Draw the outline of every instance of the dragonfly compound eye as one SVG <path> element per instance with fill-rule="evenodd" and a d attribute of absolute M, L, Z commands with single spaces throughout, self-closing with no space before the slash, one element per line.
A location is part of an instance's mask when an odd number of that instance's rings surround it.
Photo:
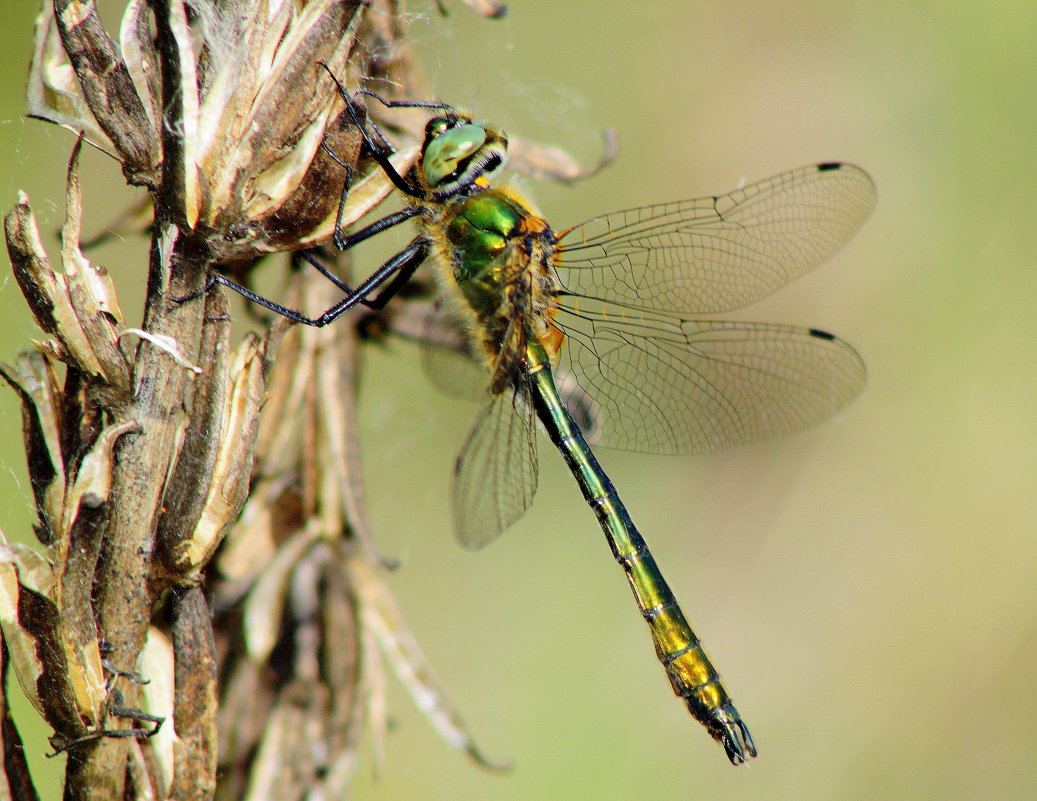
<path fill-rule="evenodd" d="M 466 124 L 443 132 L 427 143 L 423 156 L 422 167 L 425 179 L 430 187 L 437 188 L 446 179 L 455 177 L 487 141 L 487 131 L 481 126 L 473 124 Z"/>

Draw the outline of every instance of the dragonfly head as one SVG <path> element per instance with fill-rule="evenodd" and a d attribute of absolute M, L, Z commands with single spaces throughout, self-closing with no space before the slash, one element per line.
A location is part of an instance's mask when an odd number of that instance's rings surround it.
<path fill-rule="evenodd" d="M 431 119 L 427 125 L 421 160 L 421 174 L 434 200 L 442 200 L 465 194 L 482 179 L 503 165 L 507 155 L 508 138 L 502 130 L 482 123 L 473 123 L 470 117 L 453 112 Z"/>

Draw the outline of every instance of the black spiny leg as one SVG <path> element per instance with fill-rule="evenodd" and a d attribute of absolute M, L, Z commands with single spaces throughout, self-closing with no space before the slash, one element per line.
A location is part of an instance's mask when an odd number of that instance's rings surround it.
<path fill-rule="evenodd" d="M 354 306 L 360 304 L 372 309 L 381 309 L 407 282 L 429 253 L 431 241 L 419 236 L 403 250 L 388 260 L 354 290 L 329 270 L 310 251 L 300 251 L 298 255 L 344 292 L 347 296 L 320 315 L 312 318 L 260 295 L 219 273 L 213 274 L 199 292 L 176 300 L 181 303 L 196 299 L 216 285 L 221 285 L 236 292 L 249 301 L 298 323 L 319 327 L 329 324 Z M 369 123 L 379 141 L 369 131 L 366 110 L 361 114 L 356 103 L 326 63 L 320 62 L 334 82 L 354 125 L 359 129 L 369 152 L 396 188 L 407 195 L 422 201 L 429 201 L 427 194 L 420 185 L 410 182 L 396 170 L 389 158 L 395 151 L 376 125 Z M 346 176 L 340 198 L 333 239 L 337 248 L 344 251 L 372 236 L 420 214 L 423 207 L 415 205 L 389 215 L 352 234 L 343 231 L 342 218 L 353 176 L 353 169 L 333 153 L 324 141 L 321 146 L 329 156 L 346 169 Z M 361 90 L 362 94 L 372 97 L 388 108 L 407 107 L 426 108 L 453 111 L 447 104 L 415 101 L 387 101 L 371 91 Z M 377 297 L 369 299 L 369 295 L 381 286 Z"/>
<path fill-rule="evenodd" d="M 381 131 L 373 123 L 369 124 L 381 142 L 376 142 L 369 131 L 365 112 L 362 119 L 357 110 L 357 105 L 336 75 L 325 62 L 320 62 L 335 83 L 339 93 L 354 124 L 360 131 L 371 155 L 397 189 L 411 197 L 421 200 L 427 200 L 427 194 L 421 187 L 409 181 L 399 173 L 389 159 L 395 151 Z M 389 101 L 368 90 L 359 90 L 358 94 L 363 94 L 373 98 L 387 108 L 425 108 L 452 112 L 454 108 L 446 104 L 424 101 Z"/>
<path fill-rule="evenodd" d="M 318 327 L 322 327 L 332 322 L 354 306 L 362 304 L 374 309 L 381 309 L 395 293 L 407 282 L 429 253 L 430 240 L 420 237 L 411 242 L 406 248 L 388 260 L 354 290 L 348 291 L 346 297 L 317 317 L 312 318 L 268 299 L 218 273 L 213 274 L 199 295 L 219 284 L 238 293 L 248 300 L 298 323 Z M 337 286 L 350 289 L 336 277 L 331 279 Z M 375 298 L 368 300 L 368 296 L 379 287 L 383 287 Z M 321 273 L 330 277 L 330 273 L 322 266 Z"/>

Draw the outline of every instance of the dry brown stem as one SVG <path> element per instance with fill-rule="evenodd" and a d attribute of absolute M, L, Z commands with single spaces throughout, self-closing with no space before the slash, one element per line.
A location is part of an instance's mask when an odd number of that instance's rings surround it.
<path fill-rule="evenodd" d="M 264 256 L 329 240 L 348 164 L 356 173 L 342 221 L 348 226 L 378 205 L 393 187 L 380 170 L 361 170 L 361 139 L 321 63 L 352 89 L 373 88 L 390 100 L 425 96 L 395 0 L 130 0 L 116 40 L 106 32 L 92 0 L 46 0 L 39 16 L 28 89 L 30 113 L 79 133 L 69 166 L 60 270 L 46 256 L 28 198 L 22 194 L 4 222 L 15 277 L 46 339 L 0 373 L 21 397 L 24 435 L 41 551 L 0 538 L 0 617 L 4 676 L 9 664 L 67 760 L 66 799 L 277 799 L 345 795 L 366 729 L 380 752 L 383 664 L 392 667 L 441 735 L 487 765 L 447 700 L 380 578 L 384 565 L 373 544 L 357 468 L 356 395 L 360 333 L 355 316 L 326 329 L 291 328 L 280 318 L 235 342 L 223 290 L 202 291 L 212 271 L 230 272 L 242 280 Z M 119 161 L 127 181 L 147 189 L 150 211 L 124 217 L 150 226 L 146 303 L 139 328 L 127 323 L 106 271 L 82 254 L 78 162 L 84 140 Z M 396 143 L 395 165 L 404 172 L 415 159 L 424 118 L 415 109 L 391 113 L 375 102 L 368 111 Z M 36 796 L 5 701 L 0 713 L 5 761 L 0 797 L 32 799 Z M 323 310 L 341 297 L 337 289 L 313 271 L 293 276 L 289 306 Z M 569 180 L 585 174 L 562 152 L 529 144 L 517 148 L 526 169 Z M 415 333 L 423 308 L 392 310 L 375 328 Z M 499 3 L 468 0 L 489 16 L 503 13 Z"/>

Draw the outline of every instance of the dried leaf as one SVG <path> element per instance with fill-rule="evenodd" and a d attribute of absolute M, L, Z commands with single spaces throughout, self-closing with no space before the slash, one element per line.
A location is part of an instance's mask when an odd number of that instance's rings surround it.
<path fill-rule="evenodd" d="M 74 147 L 68 170 L 66 219 L 63 231 L 63 276 L 54 272 L 44 251 L 35 220 L 24 193 L 19 193 L 19 201 L 6 218 L 7 244 L 15 275 L 41 329 L 59 338 L 63 350 L 53 352 L 85 373 L 99 377 L 114 390 L 125 397 L 131 393 L 130 367 L 118 346 L 116 324 L 122 319 L 112 285 L 103 270 L 96 269 L 83 257 L 78 245 L 81 214 L 81 200 L 78 181 L 78 160 L 82 139 Z"/>
<path fill-rule="evenodd" d="M 83 133 L 91 144 L 117 159 L 117 149 L 99 125 L 82 93 L 82 89 L 65 51 L 55 22 L 52 2 L 43 2 L 35 24 L 34 50 L 27 85 L 28 115 L 55 123 L 76 133 Z"/>
<path fill-rule="evenodd" d="M 283 620 L 285 602 L 293 570 L 308 548 L 313 545 L 313 539 L 299 532 L 280 547 L 250 592 L 244 611 L 243 629 L 249 657 L 260 663 L 265 662 L 278 640 Z"/>
<path fill-rule="evenodd" d="M 251 463 L 250 455 L 255 441 L 257 420 L 264 386 L 263 364 L 257 343 L 250 339 L 242 343 L 230 372 L 232 384 L 223 412 L 219 450 L 213 468 L 209 490 L 193 533 L 177 560 L 177 567 L 184 571 L 188 581 L 199 578 L 198 571 L 208 563 L 229 527 L 235 522 L 245 502 Z"/>
<path fill-rule="evenodd" d="M 511 137 L 509 147 L 509 166 L 516 171 L 537 178 L 544 178 L 564 183 L 572 183 L 592 177 L 614 161 L 619 155 L 619 143 L 618 132 L 612 128 L 608 128 L 603 131 L 604 151 L 596 161 L 586 166 L 581 165 L 565 150 L 557 146 L 538 143 L 518 137 Z"/>
<path fill-rule="evenodd" d="M 54 0 L 54 17 L 65 51 L 78 79 L 82 92 L 96 121 L 120 155 L 124 171 L 131 183 L 156 185 L 155 171 L 160 159 L 157 141 L 151 138 L 151 126 L 143 105 L 119 52 L 103 27 L 93 0 Z"/>
<path fill-rule="evenodd" d="M 113 452 L 118 438 L 131 431 L 137 430 L 138 426 L 135 421 L 126 421 L 105 428 L 94 444 L 81 461 L 74 482 L 69 491 L 65 504 L 65 510 L 68 517 L 66 531 L 70 529 L 75 517 L 79 512 L 81 506 L 96 510 L 108 501 L 111 483 Z"/>
<path fill-rule="evenodd" d="M 166 722 L 157 733 L 147 739 L 146 744 L 152 751 L 160 771 L 159 775 L 151 777 L 164 791 L 161 797 L 165 797 L 171 786 L 174 774 L 174 748 L 177 737 L 176 726 L 172 723 L 175 691 L 173 646 L 168 637 L 156 628 L 150 627 L 138 664 L 140 673 L 149 681 L 142 688 L 145 709 L 155 715 L 165 718 Z"/>
<path fill-rule="evenodd" d="M 375 636 L 393 671 L 428 720 L 444 739 L 454 747 L 466 751 L 478 764 L 493 770 L 507 770 L 508 764 L 491 761 L 480 751 L 467 727 L 445 694 L 427 659 L 409 630 L 391 594 L 365 561 L 353 558 L 349 564 L 361 602 L 361 614 L 364 625 Z"/>
<path fill-rule="evenodd" d="M 85 733 L 100 720 L 107 692 L 96 639 L 81 644 L 68 637 L 57 602 L 53 566 L 30 548 L 16 543 L 0 543 L 0 625 L 11 648 L 16 675 L 26 694 L 37 710 L 56 731 Z"/>
<path fill-rule="evenodd" d="M 380 168 L 367 173 L 351 186 L 346 205 L 343 210 L 341 222 L 343 229 L 349 228 L 380 204 L 392 191 L 394 187 Z M 336 203 L 335 207 L 325 220 L 298 242 L 304 247 L 309 247 L 329 240 L 334 233 L 338 208 Z M 407 174 L 420 152 L 420 146 L 412 143 L 401 147 L 389 160 L 400 174 Z"/>
<path fill-rule="evenodd" d="M 0 373 L 19 394 L 22 401 L 23 434 L 33 491 L 41 522 L 46 528 L 48 538 L 52 538 L 52 527 L 60 518 L 65 496 L 65 467 L 61 444 L 61 389 L 51 361 L 41 353 L 20 356 L 17 369 L 0 363 Z"/>

